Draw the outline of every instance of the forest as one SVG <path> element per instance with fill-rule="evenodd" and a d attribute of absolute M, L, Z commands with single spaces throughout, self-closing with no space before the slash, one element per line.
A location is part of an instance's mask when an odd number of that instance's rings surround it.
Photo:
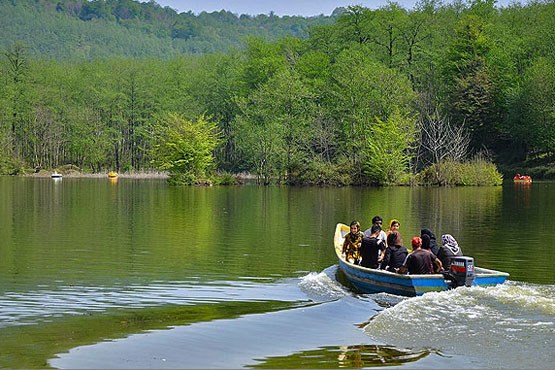
<path fill-rule="evenodd" d="M 71 166 L 85 172 L 167 170 L 176 183 L 197 183 L 245 172 L 255 175 L 260 183 L 339 185 L 356 184 L 461 184 L 500 183 L 499 171 L 512 177 L 513 171 L 527 171 L 535 177 L 555 178 L 552 164 L 555 134 L 555 2 L 545 1 L 497 7 L 495 1 L 483 0 L 447 3 L 425 0 L 409 11 L 393 2 L 374 10 L 358 6 L 347 7 L 329 21 L 309 27 L 307 36 L 285 36 L 270 40 L 254 33 L 241 45 L 224 51 L 141 57 L 117 56 L 84 59 L 36 57 L 23 42 L 15 41 L 3 51 L 0 66 L 0 171 L 8 175 Z M 96 4 L 129 3 L 125 1 L 91 1 Z"/>
<path fill-rule="evenodd" d="M 287 36 L 306 38 L 312 26 L 332 23 L 335 16 L 301 17 L 278 17 L 273 14 L 247 15 L 236 15 L 224 10 L 216 12 L 195 14 L 188 12 L 179 13 L 168 7 L 162 7 L 153 1 L 143 3 L 132 0 L 2 0 L 0 6 L 0 49 L 7 49 L 15 42 L 25 43 L 29 57 L 48 58 L 62 60 L 87 60 L 120 57 L 142 58 L 151 57 L 165 59 L 185 53 L 199 54 L 226 51 L 236 48 L 244 48 L 244 39 L 253 34 L 271 42 Z M 338 7 L 337 14 L 343 10 Z"/>

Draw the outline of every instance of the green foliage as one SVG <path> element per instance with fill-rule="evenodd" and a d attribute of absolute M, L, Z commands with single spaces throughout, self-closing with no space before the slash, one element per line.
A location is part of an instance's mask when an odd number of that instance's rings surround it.
<path fill-rule="evenodd" d="M 2 155 L 0 158 L 0 175 L 17 175 L 22 174 L 26 172 L 24 166 L 25 164 L 21 161 Z"/>
<path fill-rule="evenodd" d="M 163 8 L 154 1 L 136 1 L 122 0 L 106 1 L 86 0 L 82 1 L 66 0 L 17 0 L 19 1 L 0 1 L 0 48 L 7 48 L 16 41 L 21 41 L 29 46 L 31 56 L 64 59 L 87 60 L 120 56 L 134 58 L 147 57 L 168 58 L 184 53 L 210 53 L 244 47 L 243 40 L 252 34 L 270 41 L 275 41 L 283 37 L 290 36 L 306 38 L 311 26 L 330 23 L 332 18 L 323 16 L 307 18 L 299 17 L 282 17 L 262 15 L 254 16 L 238 16 L 226 11 L 208 13 L 204 12 L 197 16 L 190 12 L 180 14 L 168 7 Z"/>
<path fill-rule="evenodd" d="M 213 178 L 214 184 L 219 185 L 236 185 L 241 184 L 241 182 L 236 175 L 233 174 L 228 172 L 218 172 Z"/>
<path fill-rule="evenodd" d="M 131 0 L 91 1 L 22 0 L 0 3 L 0 47 L 4 48 L 0 62 L 0 144 L 5 163 L 15 163 L 14 168 L 47 169 L 70 163 L 90 172 L 147 170 L 155 165 L 172 170 L 173 183 L 210 183 L 211 170 L 254 173 L 262 183 L 359 184 L 413 184 L 413 118 L 435 112 L 453 125 L 454 132 L 462 127 L 472 133 L 474 152 L 485 147 L 499 163 L 538 159 L 519 163 L 541 168 L 552 161 L 555 144 L 554 115 L 555 53 L 550 42 L 555 23 L 555 3 L 532 3 L 496 9 L 492 0 L 445 4 L 427 0 L 409 11 L 393 3 L 375 10 L 355 6 L 335 12 L 334 16 L 313 18 L 234 15 L 225 11 L 195 15 L 157 6 L 155 2 L 139 3 Z M 186 145 L 178 139 L 182 133 L 164 121 L 174 114 L 183 120 L 207 116 L 225 140 L 210 149 L 211 160 L 189 155 L 206 149 Z M 170 156 L 161 142 L 174 142 L 184 158 Z M 205 52 L 232 48 L 231 52 L 200 55 Z"/>
<path fill-rule="evenodd" d="M 335 63 L 332 67 L 332 84 L 327 103 L 340 129 L 339 135 L 341 142 L 340 153 L 348 157 L 359 170 L 355 176 L 356 180 L 361 181 L 360 171 L 369 153 L 369 141 L 364 139 L 373 137 L 373 126 L 376 119 L 384 121 L 397 111 L 411 112 L 414 93 L 408 80 L 396 71 L 386 67 L 368 56 L 365 46 L 345 50 L 339 54 Z"/>
<path fill-rule="evenodd" d="M 351 175 L 355 171 L 351 163 L 346 158 L 342 158 L 336 164 L 320 160 L 316 160 L 308 163 L 306 167 L 293 178 L 292 184 L 305 185 L 332 186 L 343 186 L 353 184 L 353 179 Z"/>
<path fill-rule="evenodd" d="M 415 180 L 422 185 L 449 185 L 482 186 L 501 185 L 503 181 L 503 177 L 497 169 L 496 165 L 492 162 L 479 157 L 463 163 L 446 160 L 431 166 L 420 172 Z"/>
<path fill-rule="evenodd" d="M 153 128 L 154 144 L 150 152 L 155 168 L 170 172 L 170 183 L 177 184 L 192 184 L 203 180 L 214 165 L 213 152 L 221 140 L 216 124 L 207 120 L 202 116 L 194 121 L 188 120 L 177 114 L 169 114 L 164 116 Z"/>
<path fill-rule="evenodd" d="M 552 155 L 555 151 L 555 64 L 552 59 L 543 58 L 539 58 L 527 71 L 518 96 L 516 99 L 515 104 L 511 109 L 512 113 L 509 128 L 515 139 L 529 147 L 535 155 L 547 154 Z"/>
<path fill-rule="evenodd" d="M 240 105 L 241 113 L 235 122 L 239 148 L 248 160 L 251 167 L 262 182 L 267 183 L 276 180 L 291 180 L 302 167 L 309 155 L 308 146 L 310 139 L 310 133 L 307 129 L 313 105 L 312 96 L 300 80 L 299 76 L 287 69 L 280 70 L 267 82 L 261 85 L 247 100 L 243 100 Z"/>
<path fill-rule="evenodd" d="M 368 145 L 366 160 L 364 164 L 364 173 L 371 182 L 379 184 L 395 184 L 399 182 L 404 174 L 408 171 L 409 165 L 413 156 L 412 151 L 415 138 L 415 120 L 396 111 L 390 117 L 387 121 L 378 120 L 373 126 L 372 135 L 366 138 Z"/>
<path fill-rule="evenodd" d="M 492 43 L 486 35 L 487 22 L 484 18 L 471 14 L 462 18 L 457 24 L 446 64 L 446 76 L 447 84 L 450 88 L 449 95 L 450 112 L 458 124 L 463 124 L 470 130 L 473 147 L 479 150 L 481 145 L 489 135 L 496 134 L 493 125 L 495 85 L 491 78 L 487 58 Z"/>

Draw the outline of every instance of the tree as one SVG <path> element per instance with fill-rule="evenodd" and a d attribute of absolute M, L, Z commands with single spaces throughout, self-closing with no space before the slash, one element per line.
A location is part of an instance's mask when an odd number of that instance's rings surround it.
<path fill-rule="evenodd" d="M 337 27 L 343 39 L 352 42 L 360 44 L 365 44 L 371 39 L 372 25 L 371 26 L 372 14 L 368 8 L 356 5 L 358 6 L 348 6 L 346 11 L 340 15 L 337 21 Z"/>
<path fill-rule="evenodd" d="M 513 137 L 518 142 L 527 146 L 535 156 L 539 156 L 544 155 L 553 156 L 555 149 L 555 64 L 552 60 L 545 58 L 539 58 L 527 72 L 524 79 L 523 86 L 514 102 L 511 111 L 511 123 L 509 130 Z"/>
<path fill-rule="evenodd" d="M 244 62 L 244 54 L 235 51 L 227 54 L 213 54 L 204 56 L 195 61 L 194 69 L 188 76 L 189 83 L 185 89 L 198 105 L 199 113 L 205 113 L 218 123 L 225 140 L 222 145 L 217 148 L 216 157 L 218 168 L 227 171 L 242 171 L 241 162 L 236 143 L 236 135 L 234 131 L 232 122 L 239 111 L 236 98 L 241 92 L 241 75 Z"/>
<path fill-rule="evenodd" d="M 413 157 L 413 144 L 415 140 L 415 120 L 407 116 L 397 110 L 385 121 L 378 119 L 372 127 L 373 135 L 365 139 L 368 143 L 366 160 L 363 165 L 363 170 L 365 174 L 372 182 L 380 184 L 393 184 L 398 182 L 403 174 L 406 173 Z"/>
<path fill-rule="evenodd" d="M 387 5 L 374 12 L 372 24 L 373 34 L 371 38 L 372 43 L 377 46 L 377 50 L 381 55 L 385 55 L 381 59 L 389 68 L 398 67 L 402 61 L 401 57 L 403 36 L 408 36 L 410 32 L 406 29 L 409 21 L 407 12 L 396 3 L 388 3 Z"/>
<path fill-rule="evenodd" d="M 466 126 L 471 133 L 471 143 L 474 149 L 480 149 L 495 132 L 495 102 L 496 86 L 490 75 L 486 57 L 489 50 L 489 41 L 484 30 L 485 24 L 483 20 L 473 15 L 469 15 L 463 18 L 456 28 L 456 37 L 449 50 L 449 59 L 447 63 L 450 90 L 449 95 L 450 112 L 457 124 Z"/>
<path fill-rule="evenodd" d="M 26 47 L 19 43 L 15 43 L 10 49 L 4 52 L 4 54 L 8 61 L 8 67 L 7 72 L 8 78 L 6 82 L 6 90 L 10 117 L 8 119 L 10 123 L 11 131 L 9 139 L 9 146 L 12 153 L 16 158 L 23 159 L 24 154 L 23 151 L 25 137 L 24 133 L 29 120 L 30 113 L 29 96 L 29 87 L 28 83 L 29 75 L 29 62 Z"/>
<path fill-rule="evenodd" d="M 255 172 L 262 183 L 268 184 L 276 177 L 284 177 L 289 181 L 302 169 L 309 156 L 311 140 L 308 128 L 313 107 L 313 97 L 300 80 L 298 75 L 289 69 L 278 73 L 247 98 L 240 103 L 241 112 L 236 121 L 236 127 L 239 147 L 248 161 L 251 169 Z"/>
<path fill-rule="evenodd" d="M 463 126 L 453 125 L 447 116 L 441 116 L 438 108 L 433 112 L 429 112 L 419 119 L 418 126 L 420 133 L 419 164 L 423 167 L 436 164 L 447 159 L 457 162 L 462 162 L 467 157 L 470 139 L 469 135 Z"/>
<path fill-rule="evenodd" d="M 354 168 L 355 173 L 352 174 L 359 182 L 362 178 L 361 167 L 368 152 L 367 146 L 373 137 L 372 127 L 376 120 L 387 121 L 390 115 L 397 110 L 407 114 L 412 113 L 412 103 L 415 97 L 409 81 L 397 71 L 386 67 L 367 56 L 365 46 L 345 50 L 338 57 L 332 71 L 332 83 L 327 103 L 328 109 L 332 110 L 339 130 L 340 152 L 347 157 Z"/>
<path fill-rule="evenodd" d="M 169 113 L 164 115 L 161 119 L 153 128 L 152 132 L 154 145 L 149 152 L 155 167 L 161 170 L 169 171 L 171 181 L 175 183 L 192 184 L 205 178 L 214 167 L 214 151 L 221 141 L 220 133 L 217 128 L 217 124 L 208 120 L 202 115 L 192 122 L 177 114 Z"/>

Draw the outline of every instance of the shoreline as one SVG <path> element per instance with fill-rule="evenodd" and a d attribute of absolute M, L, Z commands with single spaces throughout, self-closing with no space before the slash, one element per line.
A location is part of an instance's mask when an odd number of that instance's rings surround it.
<path fill-rule="evenodd" d="M 118 174 L 117 178 L 147 179 L 166 179 L 170 176 L 165 172 L 124 172 Z M 108 172 L 104 173 L 84 173 L 73 171 L 67 172 L 61 171 L 57 172 L 65 178 L 108 178 Z M 53 172 L 51 171 L 41 171 L 37 173 L 28 174 L 20 175 L 24 177 L 46 178 L 50 178 Z"/>
<path fill-rule="evenodd" d="M 39 178 L 50 178 L 53 173 L 61 174 L 63 178 L 108 178 L 108 172 L 98 173 L 86 173 L 73 170 L 67 171 L 50 171 L 42 170 L 36 173 L 30 173 L 15 175 L 16 176 Z M 166 180 L 170 177 L 168 172 L 150 171 L 145 172 L 118 172 L 117 178 L 144 179 L 164 179 Z M 234 177 L 241 180 L 252 180 L 256 179 L 256 176 L 249 173 L 241 172 L 243 173 L 233 174 Z"/>

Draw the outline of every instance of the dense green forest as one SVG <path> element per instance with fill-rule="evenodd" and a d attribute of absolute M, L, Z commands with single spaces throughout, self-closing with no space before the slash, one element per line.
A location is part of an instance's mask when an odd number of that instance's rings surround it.
<path fill-rule="evenodd" d="M 81 60 L 40 58 L 22 41 L 7 46 L 0 61 L 0 166 L 5 174 L 72 164 L 85 171 L 165 169 L 185 183 L 208 177 L 217 170 L 222 173 L 251 172 L 263 182 L 334 184 L 444 183 L 479 183 L 481 177 L 496 176 L 491 160 L 506 172 L 527 168 L 534 176 L 555 177 L 551 165 L 555 140 L 555 2 L 543 1 L 497 8 L 494 1 L 440 3 L 433 0 L 423 0 L 411 11 L 392 3 L 375 11 L 354 5 L 337 14 L 330 23 L 311 26 L 306 37 L 285 36 L 272 41 L 262 37 L 245 38 L 243 45 L 224 52 L 136 58 L 115 56 Z M 63 14 L 74 3 L 124 7 L 134 2 L 115 1 L 60 1 Z M 153 21 L 150 36 L 164 28 Z M 139 35 L 139 29 L 128 27 L 129 35 Z M 168 11 L 148 2 L 153 9 Z M 48 1 L 35 1 L 45 7 Z"/>
<path fill-rule="evenodd" d="M 334 17 L 278 17 L 272 14 L 255 16 L 237 15 L 224 11 L 195 15 L 190 12 L 180 14 L 168 7 L 162 7 L 153 1 L 142 3 L 131 0 L 88 1 L 84 0 L 0 0 L 0 49 L 9 48 L 16 41 L 26 44 L 29 57 L 45 57 L 67 60 L 86 60 L 115 57 L 145 57 L 168 58 L 184 53 L 209 53 L 243 47 L 245 38 L 253 34 L 271 42 L 287 36 L 306 38 L 312 26 L 332 23 Z"/>

